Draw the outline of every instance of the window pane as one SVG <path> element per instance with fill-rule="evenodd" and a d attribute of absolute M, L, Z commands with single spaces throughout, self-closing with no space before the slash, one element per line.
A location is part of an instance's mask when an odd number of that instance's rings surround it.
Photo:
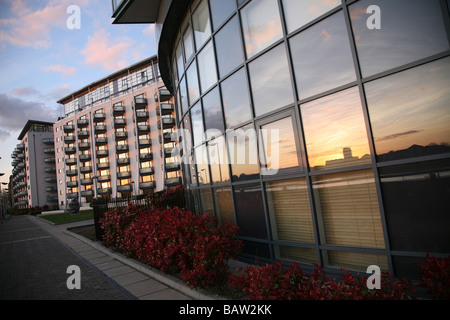
<path fill-rule="evenodd" d="M 267 239 L 266 220 L 265 222 L 262 194 L 260 184 L 252 184 L 250 185 L 238 186 L 234 187 L 234 196 L 236 209 L 237 223 L 241 230 L 241 235 L 247 237 L 252 237 L 256 238 Z"/>
<path fill-rule="evenodd" d="M 303 264 L 313 264 L 318 263 L 317 255 L 317 251 L 315 249 L 295 247 L 291 246 L 286 246 L 274 245 L 275 260 L 299 262 Z"/>
<path fill-rule="evenodd" d="M 194 32 L 196 45 L 198 51 L 201 47 L 211 35 L 211 27 L 210 23 L 209 14 L 208 4 L 207 0 L 203 0 L 196 10 L 192 15 Z"/>
<path fill-rule="evenodd" d="M 371 159 L 367 135 L 359 92 L 356 87 L 307 103 L 301 106 L 302 116 L 310 169 L 313 171 L 330 169 L 342 167 L 359 165 L 371 163 Z"/>
<path fill-rule="evenodd" d="M 290 40 L 295 74 L 297 82 L 297 87 L 299 94 L 299 99 L 303 99 L 326 91 L 340 86 L 356 80 L 356 75 L 346 27 L 344 17 L 342 11 L 337 13 L 295 36 Z"/>
<path fill-rule="evenodd" d="M 301 0 L 303 1 L 295 0 L 283 0 L 283 4 L 288 32 L 291 32 L 313 20 L 318 17 L 324 14 L 335 7 L 341 4 L 341 1 L 337 0 Z"/>
<path fill-rule="evenodd" d="M 204 137 L 203 118 L 201 105 L 202 104 L 198 103 L 191 109 L 191 117 L 193 132 L 194 145 L 198 145 L 203 143 L 204 141 Z"/>
<path fill-rule="evenodd" d="M 441 52 L 449 48 L 439 2 L 438 0 L 399 0 L 395 1 L 389 0 L 363 0 L 356 3 L 350 7 L 350 14 L 359 58 L 363 75 L 365 77 Z M 367 27 L 368 20 L 372 15 L 366 13 L 369 5 L 377 5 L 381 8 L 380 30 L 372 30 Z"/>
<path fill-rule="evenodd" d="M 206 45 L 204 49 L 199 53 L 198 58 L 199 70 L 200 78 L 200 82 L 202 93 L 205 93 L 211 86 L 217 82 L 217 74 L 213 46 L 211 40 L 208 45 Z"/>
<path fill-rule="evenodd" d="M 205 122 L 206 138 L 208 140 L 224 131 L 224 124 L 223 120 L 222 109 L 219 92 L 219 90 L 217 87 L 203 97 L 203 106 Z"/>
<path fill-rule="evenodd" d="M 320 234 L 322 244 L 377 248 L 385 248 L 385 244 L 381 222 L 380 213 L 374 175 L 371 169 L 362 171 L 349 172 L 326 175 L 314 176 L 312 177 L 315 202 Z"/>
<path fill-rule="evenodd" d="M 333 267 L 338 269 L 343 268 L 350 270 L 366 272 L 368 267 L 369 266 L 374 265 L 379 266 L 382 272 L 388 272 L 389 270 L 387 258 L 385 255 L 370 254 L 354 252 L 336 251 L 329 250 L 321 252 L 324 260 L 324 265 L 328 267 Z"/>
<path fill-rule="evenodd" d="M 198 79 L 197 68 L 195 60 L 194 61 L 188 69 L 186 73 L 187 81 L 188 92 L 190 105 L 193 105 L 198 98 L 199 98 L 200 94 Z"/>
<path fill-rule="evenodd" d="M 176 59 L 177 63 L 178 75 L 179 79 L 181 78 L 184 73 L 184 64 L 182 54 L 182 50 L 181 43 L 178 44 L 176 51 Z"/>
<path fill-rule="evenodd" d="M 207 150 L 205 145 L 202 145 L 202 146 L 195 148 L 195 157 L 197 168 L 197 172 L 198 182 L 199 186 L 204 185 L 209 185 L 210 183 L 210 178 L 208 160 Z"/>
<path fill-rule="evenodd" d="M 217 30 L 220 25 L 236 10 L 236 2 L 234 1 L 212 0 L 210 0 L 211 13 L 214 29 Z"/>
<path fill-rule="evenodd" d="M 266 188 L 267 200 L 272 232 L 272 236 L 274 240 L 289 241 L 301 243 L 315 243 L 315 241 L 307 184 L 305 178 L 273 182 L 266 182 Z"/>
<path fill-rule="evenodd" d="M 188 97 L 187 94 L 186 77 L 184 77 L 180 82 L 180 100 L 182 107 L 183 114 L 185 114 L 189 109 Z"/>
<path fill-rule="evenodd" d="M 450 152 L 450 111 L 449 107 L 450 95 L 450 58 L 446 58 L 422 66 L 371 82 L 365 85 L 367 99 L 377 154 L 379 161 L 385 161 Z"/>
<path fill-rule="evenodd" d="M 284 44 L 282 44 L 250 63 L 249 68 L 251 85 L 256 116 L 261 115 L 287 105 L 293 103 L 294 99 L 291 86 L 291 82 L 286 53 Z"/>
<path fill-rule="evenodd" d="M 192 32 L 190 26 L 189 24 L 184 35 L 183 36 L 184 47 L 185 53 L 185 57 L 186 61 L 189 61 L 192 56 L 194 52 L 193 41 Z"/>
<path fill-rule="evenodd" d="M 241 10 L 241 14 L 245 43 L 246 46 L 247 58 L 249 58 L 271 45 L 282 37 L 282 30 L 279 11 L 277 3 L 277 0 L 253 0 Z"/>
<path fill-rule="evenodd" d="M 228 163 L 229 163 L 226 146 L 226 142 L 224 136 L 221 136 L 209 142 L 208 141 L 209 161 L 211 170 L 211 174 L 213 183 L 222 183 L 226 182 L 230 180 Z"/>
<path fill-rule="evenodd" d="M 235 181 L 251 180 L 259 178 L 259 170 L 260 166 L 258 160 L 257 138 L 256 133 L 250 125 L 244 127 L 227 133 L 227 143 L 231 165 L 232 175 L 232 180 Z"/>
<path fill-rule="evenodd" d="M 450 252 L 450 174 L 450 159 L 436 161 L 424 162 L 379 168 L 386 219 L 389 232 L 389 238 L 392 250 L 431 252 Z"/>
<path fill-rule="evenodd" d="M 286 171 L 285 169 L 294 169 L 299 172 L 299 163 L 293 125 L 291 116 L 271 123 L 266 125 L 261 126 L 260 139 L 260 149 L 264 154 L 265 164 L 260 164 L 263 171 L 264 169 L 266 175 L 272 175 Z"/>
<path fill-rule="evenodd" d="M 202 211 L 202 213 L 206 213 L 212 216 L 214 215 L 213 209 L 213 205 L 212 200 L 211 190 L 209 188 L 207 189 L 200 189 L 199 191 L 201 203 Z"/>
<path fill-rule="evenodd" d="M 242 69 L 221 83 L 222 91 L 223 103 L 226 125 L 227 128 L 234 127 L 244 122 L 249 121 L 252 117 L 249 100 L 247 83 L 244 69 Z"/>
<path fill-rule="evenodd" d="M 215 188 L 214 193 L 215 205 L 216 215 L 221 223 L 228 221 L 235 225 L 234 210 L 232 197 L 231 188 L 229 187 L 222 188 Z"/>
<path fill-rule="evenodd" d="M 243 63 L 244 58 L 243 56 L 242 45 L 238 22 L 238 18 L 236 16 L 226 24 L 215 36 L 216 49 L 218 62 L 219 72 L 221 78 L 230 72 Z M 225 1 L 228 2 L 233 2 L 231 1 Z"/>

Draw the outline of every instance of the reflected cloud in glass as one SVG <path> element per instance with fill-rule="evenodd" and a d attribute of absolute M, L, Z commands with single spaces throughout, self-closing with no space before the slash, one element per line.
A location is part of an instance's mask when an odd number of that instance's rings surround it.
<path fill-rule="evenodd" d="M 252 116 L 250 106 L 247 83 L 244 69 L 240 69 L 240 70 L 221 83 L 223 103 L 226 124 L 227 128 L 234 127 L 242 123 L 250 120 Z"/>

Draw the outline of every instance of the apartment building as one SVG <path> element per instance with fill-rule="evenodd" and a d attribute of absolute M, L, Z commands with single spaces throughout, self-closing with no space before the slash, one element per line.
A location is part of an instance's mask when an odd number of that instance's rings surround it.
<path fill-rule="evenodd" d="M 40 121 L 28 120 L 17 140 L 21 141 L 16 147 L 11 155 L 13 168 L 12 173 L 12 186 L 14 203 L 13 204 L 14 208 L 25 209 L 25 208 L 48 205 L 51 209 L 57 206 L 57 190 L 56 179 L 55 156 L 53 133 L 53 123 Z"/>
<path fill-rule="evenodd" d="M 183 149 L 182 162 L 183 178 L 191 209 L 213 214 L 223 220 L 229 220 L 240 226 L 244 249 L 243 256 L 249 259 L 298 261 L 305 265 L 319 264 L 330 270 L 346 269 L 365 271 L 371 264 L 400 277 L 418 277 L 417 263 L 423 261 L 427 252 L 439 257 L 450 255 L 450 188 L 450 108 L 450 33 L 449 0 L 332 0 L 328 1 L 290 0 L 208 0 L 174 1 L 114 0 L 113 5 L 114 23 L 155 23 L 158 39 L 158 53 L 162 78 L 166 86 L 175 96 L 179 127 L 192 133 L 193 147 Z M 237 132 L 254 132 L 240 139 L 246 159 L 260 152 L 256 161 L 235 162 Z M 264 147 L 268 137 L 272 137 L 279 147 L 270 149 Z M 264 160 L 278 156 L 277 170 L 270 170 L 273 163 Z M 228 161 L 216 162 L 218 153 L 230 155 Z M 198 134 L 216 128 L 214 137 Z M 261 132 L 277 132 L 279 136 L 264 136 Z"/>
<path fill-rule="evenodd" d="M 88 206 L 91 200 L 96 197 L 123 198 L 162 190 L 167 187 L 181 184 L 181 177 L 177 151 L 175 114 L 172 96 L 160 80 L 157 57 L 151 57 L 90 84 L 58 101 L 64 109 L 64 117 L 60 118 L 54 125 L 56 172 L 58 188 L 58 201 L 60 208 L 64 208 L 70 200 L 76 198 L 82 206 Z"/>

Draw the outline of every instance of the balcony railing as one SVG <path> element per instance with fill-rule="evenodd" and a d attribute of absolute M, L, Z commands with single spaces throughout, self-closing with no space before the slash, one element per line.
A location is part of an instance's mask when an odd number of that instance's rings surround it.
<path fill-rule="evenodd" d="M 176 177 L 174 178 L 167 178 L 165 181 L 166 186 L 173 186 L 181 184 L 181 177 Z"/>
<path fill-rule="evenodd" d="M 74 125 L 64 125 L 63 128 L 64 132 L 73 132 L 74 130 Z"/>
<path fill-rule="evenodd" d="M 97 150 L 96 152 L 96 156 L 99 157 L 107 157 L 109 154 L 108 150 Z"/>
<path fill-rule="evenodd" d="M 138 109 L 145 108 L 147 105 L 147 99 L 142 97 L 135 97 L 135 108 Z"/>
<path fill-rule="evenodd" d="M 78 170 L 74 169 L 76 170 L 67 170 L 66 173 L 67 176 L 74 176 L 78 175 Z"/>
<path fill-rule="evenodd" d="M 75 151 L 77 151 L 75 147 L 65 147 L 65 149 L 64 149 L 66 154 L 73 154 L 77 152 Z"/>
<path fill-rule="evenodd" d="M 84 186 L 87 185 L 92 185 L 93 183 L 93 179 L 91 178 L 87 178 L 85 179 L 81 179 L 80 183 L 82 183 L 80 184 Z"/>
<path fill-rule="evenodd" d="M 131 172 L 127 171 L 123 172 L 118 172 L 117 174 L 117 178 L 120 179 L 126 179 L 131 178 Z"/>
<path fill-rule="evenodd" d="M 65 136 L 64 138 L 64 142 L 67 143 L 71 143 L 75 142 L 75 136 L 71 135 L 69 136 Z"/>
<path fill-rule="evenodd" d="M 118 128 L 126 126 L 127 122 L 126 119 L 115 119 L 114 122 L 115 128 Z"/>
<path fill-rule="evenodd" d="M 44 158 L 44 163 L 50 164 L 51 163 L 55 163 L 55 158 L 53 157 L 49 157 L 51 158 Z"/>
<path fill-rule="evenodd" d="M 148 125 L 138 125 L 138 132 L 141 133 L 146 133 L 150 132 L 150 126 Z"/>
<path fill-rule="evenodd" d="M 147 111 L 136 111 L 136 118 L 139 119 L 147 119 L 149 115 Z"/>
<path fill-rule="evenodd" d="M 67 196 L 68 199 L 73 199 L 78 198 L 78 192 L 71 192 L 73 193 L 68 193 Z"/>
<path fill-rule="evenodd" d="M 41 141 L 45 144 L 50 145 L 54 144 L 54 138 L 45 138 Z"/>
<path fill-rule="evenodd" d="M 69 181 L 67 182 L 66 183 L 67 187 L 72 188 L 74 188 L 78 186 L 78 181 Z"/>
<path fill-rule="evenodd" d="M 120 192 L 131 192 L 132 190 L 132 185 L 130 184 L 126 184 L 128 185 L 118 185 L 117 187 L 117 191 Z"/>
<path fill-rule="evenodd" d="M 107 182 L 111 180 L 111 176 L 109 175 L 104 175 L 102 176 L 98 176 L 98 179 L 97 177 L 98 182 Z"/>
<path fill-rule="evenodd" d="M 80 161 L 90 161 L 91 159 L 91 154 L 80 154 L 79 157 Z"/>
<path fill-rule="evenodd" d="M 82 142 L 81 144 L 80 142 L 78 146 L 80 150 L 86 150 L 90 148 L 90 143 L 88 142 Z"/>
<path fill-rule="evenodd" d="M 155 183 L 154 181 L 150 181 L 148 182 L 140 182 L 140 189 L 154 189 L 155 187 Z"/>
<path fill-rule="evenodd" d="M 115 134 L 116 140 L 120 140 L 127 139 L 128 135 L 127 132 L 116 132 Z"/>
<path fill-rule="evenodd" d="M 151 145 L 151 140 L 149 139 L 143 139 L 141 138 L 138 140 L 139 146 L 144 147 L 152 146 Z"/>
<path fill-rule="evenodd" d="M 92 167 L 90 166 L 83 166 L 85 167 L 80 167 L 80 172 L 84 174 L 84 173 L 88 173 L 92 172 Z"/>
<path fill-rule="evenodd" d="M 121 158 L 117 159 L 117 165 L 119 166 L 126 165 L 130 164 L 130 159 L 128 158 Z"/>
<path fill-rule="evenodd" d="M 101 146 L 99 145 L 104 145 L 108 143 L 108 139 L 105 137 L 99 137 L 97 138 L 96 139 L 96 145 Z"/>
<path fill-rule="evenodd" d="M 107 195 L 112 193 L 112 192 L 111 188 L 102 188 L 104 189 L 98 189 L 97 192 L 99 195 Z"/>
<path fill-rule="evenodd" d="M 89 137 L 90 134 L 88 130 L 81 130 L 79 131 L 78 132 L 78 138 L 85 138 Z"/>
<path fill-rule="evenodd" d="M 160 88 L 159 91 L 159 101 L 162 102 L 169 100 L 172 96 L 169 90 L 165 88 Z"/>
<path fill-rule="evenodd" d="M 99 170 L 108 169 L 110 166 L 108 162 L 100 162 L 102 163 L 97 163 L 97 169 Z"/>
<path fill-rule="evenodd" d="M 96 125 L 95 124 L 94 129 L 96 133 L 101 133 L 106 132 L 106 125 Z"/>
<path fill-rule="evenodd" d="M 76 165 L 77 163 L 77 159 L 75 158 L 69 158 L 65 160 L 66 165 Z"/>
<path fill-rule="evenodd" d="M 165 102 L 160 104 L 161 114 L 164 115 L 171 115 L 173 113 L 174 109 L 174 107 L 172 103 L 169 103 Z"/>
<path fill-rule="evenodd" d="M 116 115 L 125 113 L 125 106 L 121 105 L 117 105 L 119 106 L 113 106 L 113 114 L 115 114 Z"/>
<path fill-rule="evenodd" d="M 129 151 L 129 146 L 127 145 L 117 145 L 116 147 L 116 151 L 117 153 L 121 153 Z"/>
<path fill-rule="evenodd" d="M 104 121 L 106 118 L 106 117 L 105 113 L 95 113 L 94 116 L 93 121 L 94 119 L 94 122 Z"/>
<path fill-rule="evenodd" d="M 85 190 L 87 191 L 82 191 L 81 193 L 81 197 L 90 197 L 94 196 L 94 191 L 92 190 Z"/>
<path fill-rule="evenodd" d="M 149 161 L 153 159 L 153 154 L 151 153 L 144 153 L 139 155 L 141 161 Z"/>
<path fill-rule="evenodd" d="M 53 193 L 57 192 L 57 188 L 56 186 L 52 186 L 50 187 L 46 187 L 46 191 L 52 193 Z"/>
<path fill-rule="evenodd" d="M 168 171 L 168 172 L 180 170 L 180 165 L 177 163 L 166 163 L 165 166 L 166 171 Z"/>
<path fill-rule="evenodd" d="M 88 119 L 78 119 L 77 122 L 78 127 L 84 127 L 88 125 L 89 123 Z"/>
<path fill-rule="evenodd" d="M 141 176 L 142 175 L 152 175 L 154 172 L 153 167 L 149 167 L 145 168 L 140 168 L 139 172 Z"/>

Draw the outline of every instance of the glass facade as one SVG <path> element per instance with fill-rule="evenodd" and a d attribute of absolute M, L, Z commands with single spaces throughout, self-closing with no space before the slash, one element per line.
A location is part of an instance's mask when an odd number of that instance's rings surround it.
<path fill-rule="evenodd" d="M 319 0 L 198 0 L 191 2 L 174 44 L 171 64 L 177 101 L 179 128 L 187 130 L 189 137 L 183 137 L 183 179 L 193 210 L 214 215 L 222 221 L 230 221 L 239 225 L 244 246 L 243 257 L 290 261 L 363 271 L 374 264 L 399 276 L 418 276 L 418 271 L 411 265 L 428 252 L 444 256 L 450 253 L 450 206 L 448 190 L 450 171 L 450 24 L 448 1 L 432 0 L 361 0 L 357 1 Z M 381 14 L 366 9 L 372 5 L 380 9 Z"/>

